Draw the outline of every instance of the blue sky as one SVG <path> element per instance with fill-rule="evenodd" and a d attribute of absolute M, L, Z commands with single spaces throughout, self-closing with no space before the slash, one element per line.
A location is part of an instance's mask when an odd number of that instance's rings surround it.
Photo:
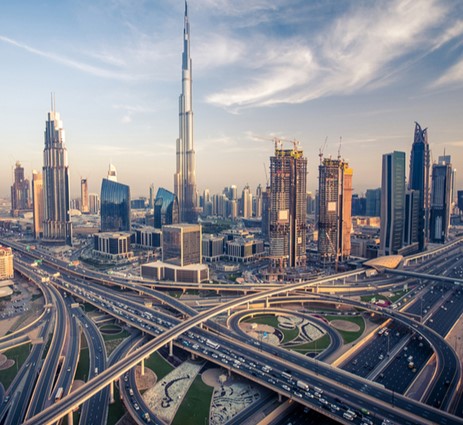
<path fill-rule="evenodd" d="M 457 188 L 463 189 L 463 3 L 459 0 L 360 1 L 334 0 L 190 0 L 189 5 L 193 68 L 194 128 L 198 189 L 219 192 L 226 185 L 237 184 L 239 191 L 248 182 L 254 192 L 258 183 L 264 184 L 273 147 L 270 138 L 298 139 L 309 161 L 308 188 L 314 191 L 318 184 L 318 152 L 327 137 L 325 155 L 336 156 L 342 135 L 341 153 L 354 168 L 354 189 L 358 192 L 380 185 L 381 154 L 395 150 L 405 150 L 408 162 L 415 120 L 428 129 L 433 159 L 447 150 L 457 171 Z M 178 98 L 181 88 L 181 59 L 184 3 L 180 0 L 22 0 L 0 3 L 0 77 L 2 92 L 0 99 L 0 196 L 9 196 L 12 165 L 20 159 L 29 174 L 42 166 L 43 132 L 52 92 L 56 93 L 56 104 L 64 124 L 71 171 L 71 196 L 79 197 L 79 177 L 88 177 L 91 192 L 98 192 L 110 161 L 116 165 L 120 181 L 130 185 L 134 196 L 147 195 L 150 182 L 172 190 L 175 167 L 175 141 L 178 136 Z"/>

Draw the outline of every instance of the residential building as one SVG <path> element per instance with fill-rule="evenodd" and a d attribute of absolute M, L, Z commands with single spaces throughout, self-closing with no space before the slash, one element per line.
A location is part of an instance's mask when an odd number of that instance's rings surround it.
<path fill-rule="evenodd" d="M 33 230 L 35 239 L 41 239 L 43 236 L 44 205 L 43 190 L 43 181 L 42 174 L 34 170 L 32 174 L 32 191 L 33 213 Z"/>

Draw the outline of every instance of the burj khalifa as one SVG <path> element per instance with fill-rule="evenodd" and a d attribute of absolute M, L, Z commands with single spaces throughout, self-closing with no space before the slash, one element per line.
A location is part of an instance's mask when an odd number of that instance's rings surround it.
<path fill-rule="evenodd" d="M 192 63 L 190 55 L 190 31 L 189 27 L 187 3 L 185 0 L 184 33 L 184 42 L 182 60 L 182 92 L 179 98 L 179 137 L 176 142 L 176 172 L 174 176 L 174 189 L 178 199 L 180 220 L 181 222 L 192 223 L 196 223 L 198 212 L 197 205 L 195 153 L 193 145 L 193 122 L 192 99 Z"/>

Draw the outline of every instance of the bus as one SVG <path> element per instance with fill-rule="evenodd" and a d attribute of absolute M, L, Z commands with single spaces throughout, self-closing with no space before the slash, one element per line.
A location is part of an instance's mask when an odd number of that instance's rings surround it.
<path fill-rule="evenodd" d="M 63 394 L 64 389 L 62 388 L 64 387 L 59 387 L 55 395 L 55 401 L 57 401 L 61 399 Z"/>
<path fill-rule="evenodd" d="M 288 380 L 291 380 L 292 379 L 292 375 L 291 374 L 286 372 L 282 372 L 281 375 Z"/>
<path fill-rule="evenodd" d="M 206 341 L 206 345 L 212 348 L 217 349 L 220 347 L 220 344 L 214 342 L 208 339 Z"/>

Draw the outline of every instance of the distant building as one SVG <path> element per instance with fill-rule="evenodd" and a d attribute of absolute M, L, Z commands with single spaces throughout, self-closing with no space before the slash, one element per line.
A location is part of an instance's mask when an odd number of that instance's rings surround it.
<path fill-rule="evenodd" d="M 89 196 L 89 210 L 90 214 L 99 214 L 100 210 L 100 198 L 98 194 L 94 193 L 90 193 Z"/>
<path fill-rule="evenodd" d="M 416 244 L 418 250 L 418 245 L 419 225 L 418 221 L 419 215 L 419 192 L 414 190 L 407 190 L 405 194 L 405 202 L 404 223 L 404 227 L 403 246 L 410 246 Z"/>
<path fill-rule="evenodd" d="M 162 246 L 162 234 L 161 230 L 150 226 L 146 226 L 141 228 L 135 229 L 136 240 L 136 244 L 141 247 L 148 248 L 158 248 Z"/>
<path fill-rule="evenodd" d="M 202 264 L 202 244 L 201 240 L 202 236 L 201 231 L 201 225 L 195 224 L 176 224 L 174 225 L 166 225 L 162 227 L 163 239 L 162 244 L 163 258 L 163 262 L 176 265 L 182 267 L 193 264 Z"/>
<path fill-rule="evenodd" d="M 254 216 L 258 218 L 262 216 L 262 188 L 260 184 L 259 184 L 256 190 L 256 195 L 254 200 L 255 202 L 254 212 Z"/>
<path fill-rule="evenodd" d="M 457 203 L 460 214 L 461 217 L 463 214 L 463 190 L 459 190 L 458 192 L 457 190 Z"/>
<path fill-rule="evenodd" d="M 352 216 L 365 216 L 366 214 L 366 198 L 357 194 L 353 194 L 352 197 Z"/>
<path fill-rule="evenodd" d="M 173 193 L 163 188 L 159 188 L 156 197 L 154 205 L 154 227 L 160 229 L 165 225 L 176 224 L 179 222 L 179 206 L 177 196 Z"/>
<path fill-rule="evenodd" d="M 307 227 L 306 218 L 307 190 L 307 159 L 303 155 L 303 151 L 299 149 L 296 141 L 293 149 L 284 149 L 276 144 L 274 156 L 270 158 L 269 234 L 270 246 L 271 268 L 278 274 L 288 267 L 298 267 L 306 265 L 306 231 Z"/>
<path fill-rule="evenodd" d="M 405 202 L 405 152 L 393 151 L 395 152 L 383 155 L 382 170 L 381 201 L 381 212 L 380 255 L 388 255 L 397 254 L 403 245 Z"/>
<path fill-rule="evenodd" d="M 353 172 L 347 163 L 340 159 L 324 158 L 319 167 L 319 204 L 318 227 L 318 247 L 319 261 L 322 263 L 331 263 L 346 260 L 350 255 L 351 246 L 350 241 L 350 235 L 352 227 L 352 218 L 351 214 L 352 208 L 352 180 Z"/>
<path fill-rule="evenodd" d="M 30 185 L 29 180 L 24 178 L 24 169 L 21 165 L 19 161 L 17 161 L 14 171 L 14 182 L 11 188 L 11 216 L 15 217 L 19 216 L 22 212 L 30 211 Z"/>
<path fill-rule="evenodd" d="M 88 183 L 86 178 L 81 178 L 81 199 L 80 204 L 82 213 L 89 213 L 89 202 L 88 187 Z"/>
<path fill-rule="evenodd" d="M 43 183 L 42 174 L 34 170 L 32 176 L 32 191 L 33 213 L 33 230 L 35 239 L 39 239 L 43 237 L 43 226 L 44 210 L 43 187 Z"/>
<path fill-rule="evenodd" d="M 441 164 L 433 164 L 432 171 L 431 207 L 430 214 L 430 241 L 434 243 L 445 243 L 448 237 L 450 222 L 451 193 L 452 185 L 452 166 L 448 163 Z"/>
<path fill-rule="evenodd" d="M 131 215 L 130 192 L 130 188 L 128 186 L 107 178 L 108 179 L 103 179 L 101 189 L 101 204 L 100 208 L 101 220 L 101 228 L 102 232 L 106 232 L 131 231 Z"/>
<path fill-rule="evenodd" d="M 241 200 L 242 210 L 242 217 L 245 218 L 251 218 L 252 216 L 252 194 L 248 184 L 243 188 Z"/>
<path fill-rule="evenodd" d="M 134 255 L 131 249 L 131 233 L 127 232 L 122 233 L 104 232 L 100 233 L 94 234 L 94 254 L 112 260 L 121 260 L 130 258 Z"/>
<path fill-rule="evenodd" d="M 202 257 L 205 262 L 216 262 L 221 260 L 224 255 L 224 236 L 206 235 L 208 234 L 202 236 Z"/>
<path fill-rule="evenodd" d="M 44 206 L 43 239 L 44 242 L 72 245 L 72 227 L 70 211 L 70 182 L 68 161 L 65 143 L 65 133 L 59 113 L 55 111 L 53 102 L 52 109 L 48 114 L 48 118 L 46 122 L 45 137 L 45 146 L 43 154 L 44 159 L 43 172 L 43 192 Z"/>
<path fill-rule="evenodd" d="M 140 199 L 131 200 L 131 209 L 145 209 L 146 205 L 146 199 L 144 198 L 138 198 Z"/>
<path fill-rule="evenodd" d="M 380 217 L 381 213 L 381 188 L 376 189 L 368 189 L 366 192 L 366 208 L 365 215 L 371 217 Z"/>
<path fill-rule="evenodd" d="M 14 277 L 13 256 L 12 249 L 8 247 L 4 247 L 0 246 L 0 280 L 12 279 Z"/>
<path fill-rule="evenodd" d="M 409 189 L 419 191 L 418 242 L 420 251 L 425 249 L 429 236 L 430 193 L 430 153 L 427 134 L 427 129 L 423 130 L 419 124 L 415 122 L 414 141 L 412 147 L 410 161 Z"/>
<path fill-rule="evenodd" d="M 251 238 L 247 238 L 239 237 L 233 239 L 226 242 L 226 256 L 230 261 L 247 263 L 256 260 L 264 255 L 264 244 L 262 240 Z"/>
<path fill-rule="evenodd" d="M 150 209 L 154 209 L 154 201 L 155 197 L 154 192 L 154 184 L 151 184 L 149 188 L 149 199 L 148 206 Z"/>
<path fill-rule="evenodd" d="M 265 190 L 262 194 L 262 216 L 261 229 L 262 237 L 265 241 L 269 241 L 270 229 L 270 199 L 271 201 L 270 192 L 270 188 L 268 185 Z"/>

